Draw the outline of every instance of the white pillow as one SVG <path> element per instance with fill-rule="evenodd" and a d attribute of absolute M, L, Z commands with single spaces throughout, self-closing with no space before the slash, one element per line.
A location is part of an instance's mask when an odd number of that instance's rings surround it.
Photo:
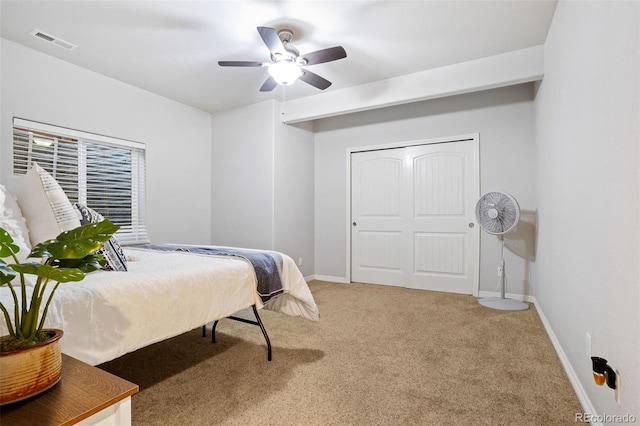
<path fill-rule="evenodd" d="M 19 207 L 13 195 L 7 192 L 6 188 L 0 184 L 0 199 L 2 206 L 2 210 L 0 216 L 0 227 L 4 229 L 9 233 L 20 250 L 17 255 L 21 263 L 25 261 L 31 249 L 26 226 Z M 13 263 L 13 258 L 5 258 L 6 263 Z"/>
<path fill-rule="evenodd" d="M 16 255 L 20 263 L 27 261 L 27 257 L 32 248 L 28 236 L 28 231 L 25 224 L 25 220 L 22 216 L 21 211 L 13 195 L 9 193 L 3 185 L 0 185 L 0 204 L 2 208 L 0 212 L 0 227 L 7 231 L 14 240 L 14 244 L 18 246 L 20 250 Z M 2 258 L 6 263 L 15 263 L 12 257 Z M 18 277 L 11 282 L 15 285 L 19 285 L 20 281 Z M 32 279 L 27 275 L 27 284 L 33 284 Z"/>
<path fill-rule="evenodd" d="M 30 241 L 33 246 L 41 242 L 57 237 L 61 232 L 70 230 L 80 226 L 80 222 L 71 203 L 62 189 L 51 175 L 34 162 L 32 167 L 26 174 L 22 180 L 17 198 L 20 207 L 30 233 Z"/>

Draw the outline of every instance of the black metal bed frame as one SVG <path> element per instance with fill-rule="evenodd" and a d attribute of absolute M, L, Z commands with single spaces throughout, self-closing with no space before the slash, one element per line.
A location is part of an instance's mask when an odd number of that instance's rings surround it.
<path fill-rule="evenodd" d="M 259 315 L 255 303 L 252 307 L 256 320 L 252 320 L 239 317 L 231 316 L 226 317 L 226 318 L 241 322 L 259 326 L 266 341 L 267 347 L 268 356 L 267 357 L 268 361 L 272 361 L 272 349 L 270 341 L 265 328 L 261 320 Z M 219 320 L 217 320 L 213 323 L 212 330 L 212 334 L 211 339 L 212 343 L 216 343 L 215 332 Z M 206 337 L 206 325 L 202 325 L 202 337 Z"/>

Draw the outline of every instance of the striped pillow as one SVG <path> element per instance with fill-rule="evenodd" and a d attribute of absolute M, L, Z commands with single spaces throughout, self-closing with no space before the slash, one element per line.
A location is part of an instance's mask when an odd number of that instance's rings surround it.
<path fill-rule="evenodd" d="M 97 253 L 102 254 L 107 262 L 102 268 L 103 270 L 110 271 L 127 271 L 127 258 L 115 236 L 112 236 Z M 79 218 L 82 225 L 89 223 L 97 223 L 105 219 L 101 214 L 90 208 L 81 204 L 76 203 L 73 206 L 78 213 Z"/>
<path fill-rule="evenodd" d="M 17 194 L 17 200 L 28 227 L 31 246 L 56 237 L 63 231 L 69 231 L 81 225 L 70 202 L 63 190 L 57 182 L 49 173 L 34 162 L 32 167 L 21 180 Z"/>

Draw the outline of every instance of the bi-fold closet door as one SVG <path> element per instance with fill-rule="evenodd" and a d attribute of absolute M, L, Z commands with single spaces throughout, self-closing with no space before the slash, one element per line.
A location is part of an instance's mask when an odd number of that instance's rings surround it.
<path fill-rule="evenodd" d="M 351 153 L 351 281 L 477 295 L 479 248 L 479 227 L 475 226 L 474 207 L 479 194 L 478 138 Z"/>

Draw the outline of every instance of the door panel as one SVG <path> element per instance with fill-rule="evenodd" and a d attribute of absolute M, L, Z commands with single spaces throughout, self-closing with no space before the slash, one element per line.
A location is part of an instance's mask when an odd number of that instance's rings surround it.
<path fill-rule="evenodd" d="M 400 217 L 401 213 L 401 206 L 400 199 L 402 195 L 403 175 L 403 160 L 396 158 L 376 158 L 363 161 L 359 164 L 358 192 L 359 196 L 359 214 L 364 217 L 376 218 L 377 217 Z"/>
<path fill-rule="evenodd" d="M 469 226 L 474 222 L 474 202 L 478 195 L 478 178 L 474 140 L 430 144 L 352 154 L 352 219 L 355 224 L 352 228 L 352 280 L 356 281 L 449 292 L 471 294 L 477 286 L 478 228 Z"/>
<path fill-rule="evenodd" d="M 474 202 L 477 196 L 472 190 L 478 186 L 473 171 L 474 146 L 472 141 L 425 145 L 405 148 L 413 165 L 412 182 L 407 184 L 413 186 L 413 215 L 410 217 L 413 243 L 413 257 L 412 268 L 405 276 L 405 287 L 472 294 L 476 275 L 470 267 L 477 255 L 477 244 L 473 245 L 470 241 L 477 237 L 477 228 L 469 228 L 469 224 L 474 221 Z"/>
<path fill-rule="evenodd" d="M 365 268 L 382 269 L 386 269 L 400 271 L 401 267 L 399 256 L 402 236 L 400 232 L 383 232 L 361 231 L 359 234 L 361 245 L 361 255 L 360 266 Z"/>
<path fill-rule="evenodd" d="M 464 178 L 465 156 L 455 153 L 435 153 L 414 158 L 415 208 L 415 217 L 439 215 L 464 214 Z"/>
<path fill-rule="evenodd" d="M 464 273 L 465 245 L 465 237 L 463 233 L 458 235 L 452 234 L 447 235 L 434 233 L 415 233 L 415 250 L 414 252 L 415 274 L 427 274 L 432 273 L 439 274 L 460 275 Z"/>
<path fill-rule="evenodd" d="M 358 230 L 352 236 L 352 263 L 357 266 L 354 270 L 353 280 L 361 282 L 392 285 L 403 285 L 406 271 L 406 259 L 404 221 L 406 206 L 406 193 L 404 185 L 406 171 L 404 154 L 396 150 L 359 153 L 352 167 L 352 214 L 353 220 L 352 229 Z"/>

